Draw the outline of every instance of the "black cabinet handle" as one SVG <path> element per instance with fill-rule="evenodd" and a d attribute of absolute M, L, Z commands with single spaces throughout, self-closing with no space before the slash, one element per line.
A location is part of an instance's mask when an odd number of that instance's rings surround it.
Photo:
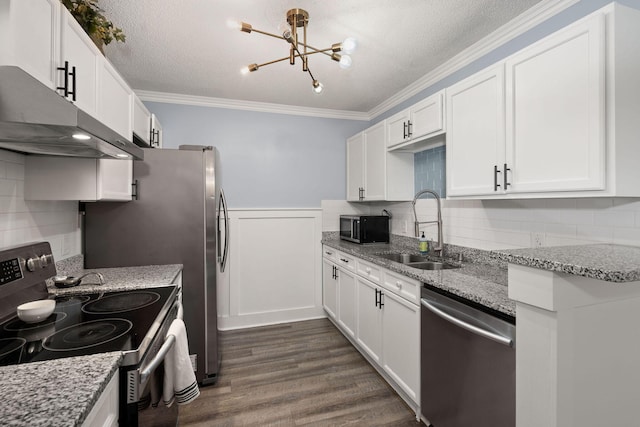
<path fill-rule="evenodd" d="M 375 304 L 377 308 L 379 304 L 379 292 L 381 292 L 377 289 L 375 289 Z"/>
<path fill-rule="evenodd" d="M 508 181 L 507 175 L 507 171 L 511 171 L 511 169 L 507 167 L 507 165 L 508 164 L 504 163 L 504 177 L 503 175 L 504 181 L 503 179 L 504 186 L 504 190 L 507 190 L 509 185 L 511 185 Z"/>
<path fill-rule="evenodd" d="M 501 173 L 498 169 L 497 165 L 494 165 L 494 191 L 498 191 L 498 188 L 502 187 L 498 183 L 498 176 L 497 178 L 498 173 Z"/>
<path fill-rule="evenodd" d="M 413 125 L 410 120 L 406 123 L 408 123 L 407 128 L 407 137 L 409 137 L 409 139 L 412 135 L 412 125 Z"/>
<path fill-rule="evenodd" d="M 138 200 L 138 181 L 137 179 L 131 184 L 132 188 L 132 199 L 134 200 Z"/>
<path fill-rule="evenodd" d="M 408 136 L 408 126 L 407 122 L 403 122 L 403 139 L 406 139 Z"/>
<path fill-rule="evenodd" d="M 359 187 L 359 200 L 364 200 L 364 189 L 363 187 Z"/>
<path fill-rule="evenodd" d="M 341 261 L 347 263 L 349 262 L 349 260 L 342 258 L 340 258 Z"/>
<path fill-rule="evenodd" d="M 71 72 L 69 66 L 69 62 L 65 61 L 63 67 L 57 67 L 58 71 L 64 71 L 64 86 L 56 86 L 56 90 L 63 91 L 65 99 L 71 95 L 73 101 L 76 101 L 76 66 L 71 67 Z M 73 90 L 70 90 L 69 79 L 71 75 L 72 79 Z"/>
<path fill-rule="evenodd" d="M 381 310 L 384 305 L 383 298 L 384 294 L 382 290 L 380 290 L 380 298 L 379 307 Z"/>

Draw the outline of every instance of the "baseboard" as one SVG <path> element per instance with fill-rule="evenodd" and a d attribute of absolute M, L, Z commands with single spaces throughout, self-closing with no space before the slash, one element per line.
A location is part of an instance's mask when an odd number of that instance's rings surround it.
<path fill-rule="evenodd" d="M 218 329 L 223 331 L 273 325 L 285 323 L 302 321 L 323 318 L 327 318 L 326 314 L 322 308 L 307 309 L 291 311 L 264 313 L 236 316 L 218 316 Z"/>

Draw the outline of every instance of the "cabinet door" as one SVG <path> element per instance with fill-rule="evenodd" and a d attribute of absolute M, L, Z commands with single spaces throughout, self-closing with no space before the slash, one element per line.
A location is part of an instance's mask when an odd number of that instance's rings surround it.
<path fill-rule="evenodd" d="M 384 369 L 394 380 L 415 402 L 419 402 L 420 370 L 419 361 L 420 357 L 420 310 L 419 306 L 408 302 L 390 292 L 384 292 L 383 299 L 383 324 L 382 328 L 383 354 L 382 360 Z"/>
<path fill-rule="evenodd" d="M 323 307 L 329 316 L 334 319 L 336 318 L 337 310 L 337 282 L 334 276 L 334 264 L 324 259 L 323 260 Z"/>
<path fill-rule="evenodd" d="M 355 276 L 354 274 L 343 269 L 338 269 L 338 317 L 337 319 L 339 324 L 351 337 L 355 337 L 356 325 L 356 287 Z"/>
<path fill-rule="evenodd" d="M 584 22 L 572 26 L 547 38 L 516 54 L 506 61 L 506 94 L 507 98 L 506 145 L 506 161 L 511 170 L 508 176 L 510 183 L 509 192 L 537 192 L 605 189 L 605 46 L 604 15 L 597 15 Z"/>
<path fill-rule="evenodd" d="M 151 140 L 152 136 L 151 131 L 152 120 L 150 112 L 138 97 L 134 94 L 132 94 L 132 112 L 133 116 L 132 120 L 133 132 L 139 139 L 147 144 L 151 145 Z"/>
<path fill-rule="evenodd" d="M 125 138 L 130 140 L 132 135 L 131 114 L 131 101 L 132 91 L 115 69 L 104 57 L 99 61 L 98 82 L 98 118 L 105 124 Z"/>
<path fill-rule="evenodd" d="M 361 200 L 360 198 L 364 184 L 364 133 L 362 132 L 348 139 L 346 145 L 347 179 L 347 201 L 356 201 Z"/>
<path fill-rule="evenodd" d="M 356 341 L 367 354 L 379 365 L 382 363 L 382 311 L 376 303 L 376 296 L 380 289 L 366 280 L 356 276 L 357 300 L 357 322 Z"/>
<path fill-rule="evenodd" d="M 97 166 L 98 183 L 97 192 L 97 200 L 120 200 L 125 201 L 133 199 L 132 198 L 133 160 L 99 159 Z"/>
<path fill-rule="evenodd" d="M 75 92 L 75 101 L 71 93 L 67 98 L 88 114 L 97 116 L 97 79 L 98 61 L 102 59 L 102 55 L 94 44 L 70 13 L 64 8 L 61 14 L 61 38 L 59 67 L 63 67 L 67 61 L 70 71 L 75 67 L 75 86 L 70 76 L 67 83 L 69 90 Z M 58 87 L 65 87 L 65 71 L 58 71 Z"/>
<path fill-rule="evenodd" d="M 57 85 L 56 68 L 58 63 L 59 27 L 61 4 L 59 0 L 2 0 L 0 4 L 0 64 L 18 66 L 50 88 L 55 89 Z"/>
<path fill-rule="evenodd" d="M 407 109 L 387 119 L 387 147 L 392 147 L 408 140 L 409 138 L 408 126 L 410 118 L 410 111 Z"/>
<path fill-rule="evenodd" d="M 443 104 L 444 90 L 431 96 L 416 104 L 410 108 L 411 115 L 409 131 L 410 139 L 419 139 L 443 131 L 444 127 L 444 123 L 443 118 L 444 114 L 443 109 Z"/>
<path fill-rule="evenodd" d="M 504 122 L 505 118 L 504 103 L 504 75 L 503 64 L 476 74 L 447 89 L 446 107 L 447 135 L 446 165 L 447 173 L 447 196 L 478 195 L 494 194 L 502 192 L 502 177 L 500 173 L 494 175 L 494 167 L 498 167 L 501 173 L 504 162 L 505 131 Z M 496 192 L 494 185 L 496 183 L 500 186 Z"/>
<path fill-rule="evenodd" d="M 369 201 L 380 200 L 385 200 L 386 190 L 386 158 L 387 154 L 385 140 L 385 122 L 383 121 L 364 131 L 365 158 L 364 171 L 365 177 L 364 194 L 365 200 Z"/>
<path fill-rule="evenodd" d="M 157 148 L 163 148 L 163 133 L 162 126 L 160 122 L 155 114 L 151 114 L 151 125 L 152 139 L 151 145 Z"/>

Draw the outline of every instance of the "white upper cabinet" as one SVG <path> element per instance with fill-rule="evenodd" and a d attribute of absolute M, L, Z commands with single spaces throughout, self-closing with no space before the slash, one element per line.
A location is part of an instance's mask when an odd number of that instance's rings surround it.
<path fill-rule="evenodd" d="M 503 66 L 499 65 L 476 74 L 452 86 L 447 89 L 447 147 L 446 151 L 447 187 L 447 196 L 493 194 L 503 180 L 498 177 L 496 166 L 504 162 L 504 75 Z"/>
<path fill-rule="evenodd" d="M 58 87 L 63 88 L 67 87 L 66 94 L 64 89 L 59 89 L 59 93 L 67 98 L 84 111 L 95 117 L 97 116 L 97 76 L 98 64 L 103 58 L 100 52 L 71 14 L 66 13 L 66 9 L 61 15 L 61 33 L 60 54 L 58 76 Z"/>
<path fill-rule="evenodd" d="M 147 144 L 150 145 L 153 137 L 152 130 L 152 116 L 146 107 L 138 97 L 138 96 L 133 93 L 131 97 L 132 101 L 132 119 L 133 133 L 138 139 Z"/>
<path fill-rule="evenodd" d="M 163 148 L 163 131 L 162 126 L 159 120 L 155 114 L 151 114 L 151 146 L 158 148 Z"/>
<path fill-rule="evenodd" d="M 396 153 L 387 151 L 386 136 L 387 121 L 382 121 L 347 140 L 347 201 L 393 201 L 412 200 L 414 193 L 414 166 L 412 153 Z"/>
<path fill-rule="evenodd" d="M 128 201 L 132 200 L 132 186 L 133 160 L 97 159 L 62 157 L 26 156 L 25 169 L 24 196 L 25 200 L 41 200 Z"/>
<path fill-rule="evenodd" d="M 506 163 L 511 170 L 506 172 L 508 187 L 502 189 L 511 192 L 535 192 L 593 190 L 603 190 L 605 183 L 605 15 L 599 14 L 587 20 L 574 25 L 517 53 L 507 60 L 505 73 L 507 106 L 506 111 Z"/>
<path fill-rule="evenodd" d="M 132 139 L 132 99 L 133 93 L 131 89 L 113 66 L 105 58 L 99 63 L 98 76 L 98 118 L 106 125 L 127 139 Z"/>
<path fill-rule="evenodd" d="M 444 113 L 443 102 L 444 104 L 444 90 L 437 93 L 423 100 L 387 119 L 387 147 L 391 150 L 401 149 L 405 151 L 410 151 L 417 152 L 425 149 L 440 141 L 425 141 L 435 136 L 443 134 L 445 130 Z"/>
<path fill-rule="evenodd" d="M 20 67 L 54 91 L 57 86 L 57 73 L 56 69 L 59 58 L 60 13 L 62 6 L 59 0 L 1 0 L 0 5 L 0 65 L 10 65 Z"/>
<path fill-rule="evenodd" d="M 516 53 L 497 65 L 474 75 L 447 89 L 447 196 L 479 198 L 530 198 L 549 197 L 640 196 L 640 169 L 636 165 L 640 150 L 637 139 L 640 134 L 640 85 L 637 78 L 640 62 L 635 43 L 640 39 L 640 11 L 614 3 Z"/>

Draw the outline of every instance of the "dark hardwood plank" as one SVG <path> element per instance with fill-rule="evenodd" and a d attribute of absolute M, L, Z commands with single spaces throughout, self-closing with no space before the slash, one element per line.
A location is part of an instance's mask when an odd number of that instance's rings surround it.
<path fill-rule="evenodd" d="M 222 364 L 218 381 L 215 385 L 201 388 L 201 395 L 196 401 L 180 408 L 179 425 L 184 427 L 221 426 L 418 426 L 413 412 L 328 319 L 314 320 L 225 332 L 221 332 Z"/>

